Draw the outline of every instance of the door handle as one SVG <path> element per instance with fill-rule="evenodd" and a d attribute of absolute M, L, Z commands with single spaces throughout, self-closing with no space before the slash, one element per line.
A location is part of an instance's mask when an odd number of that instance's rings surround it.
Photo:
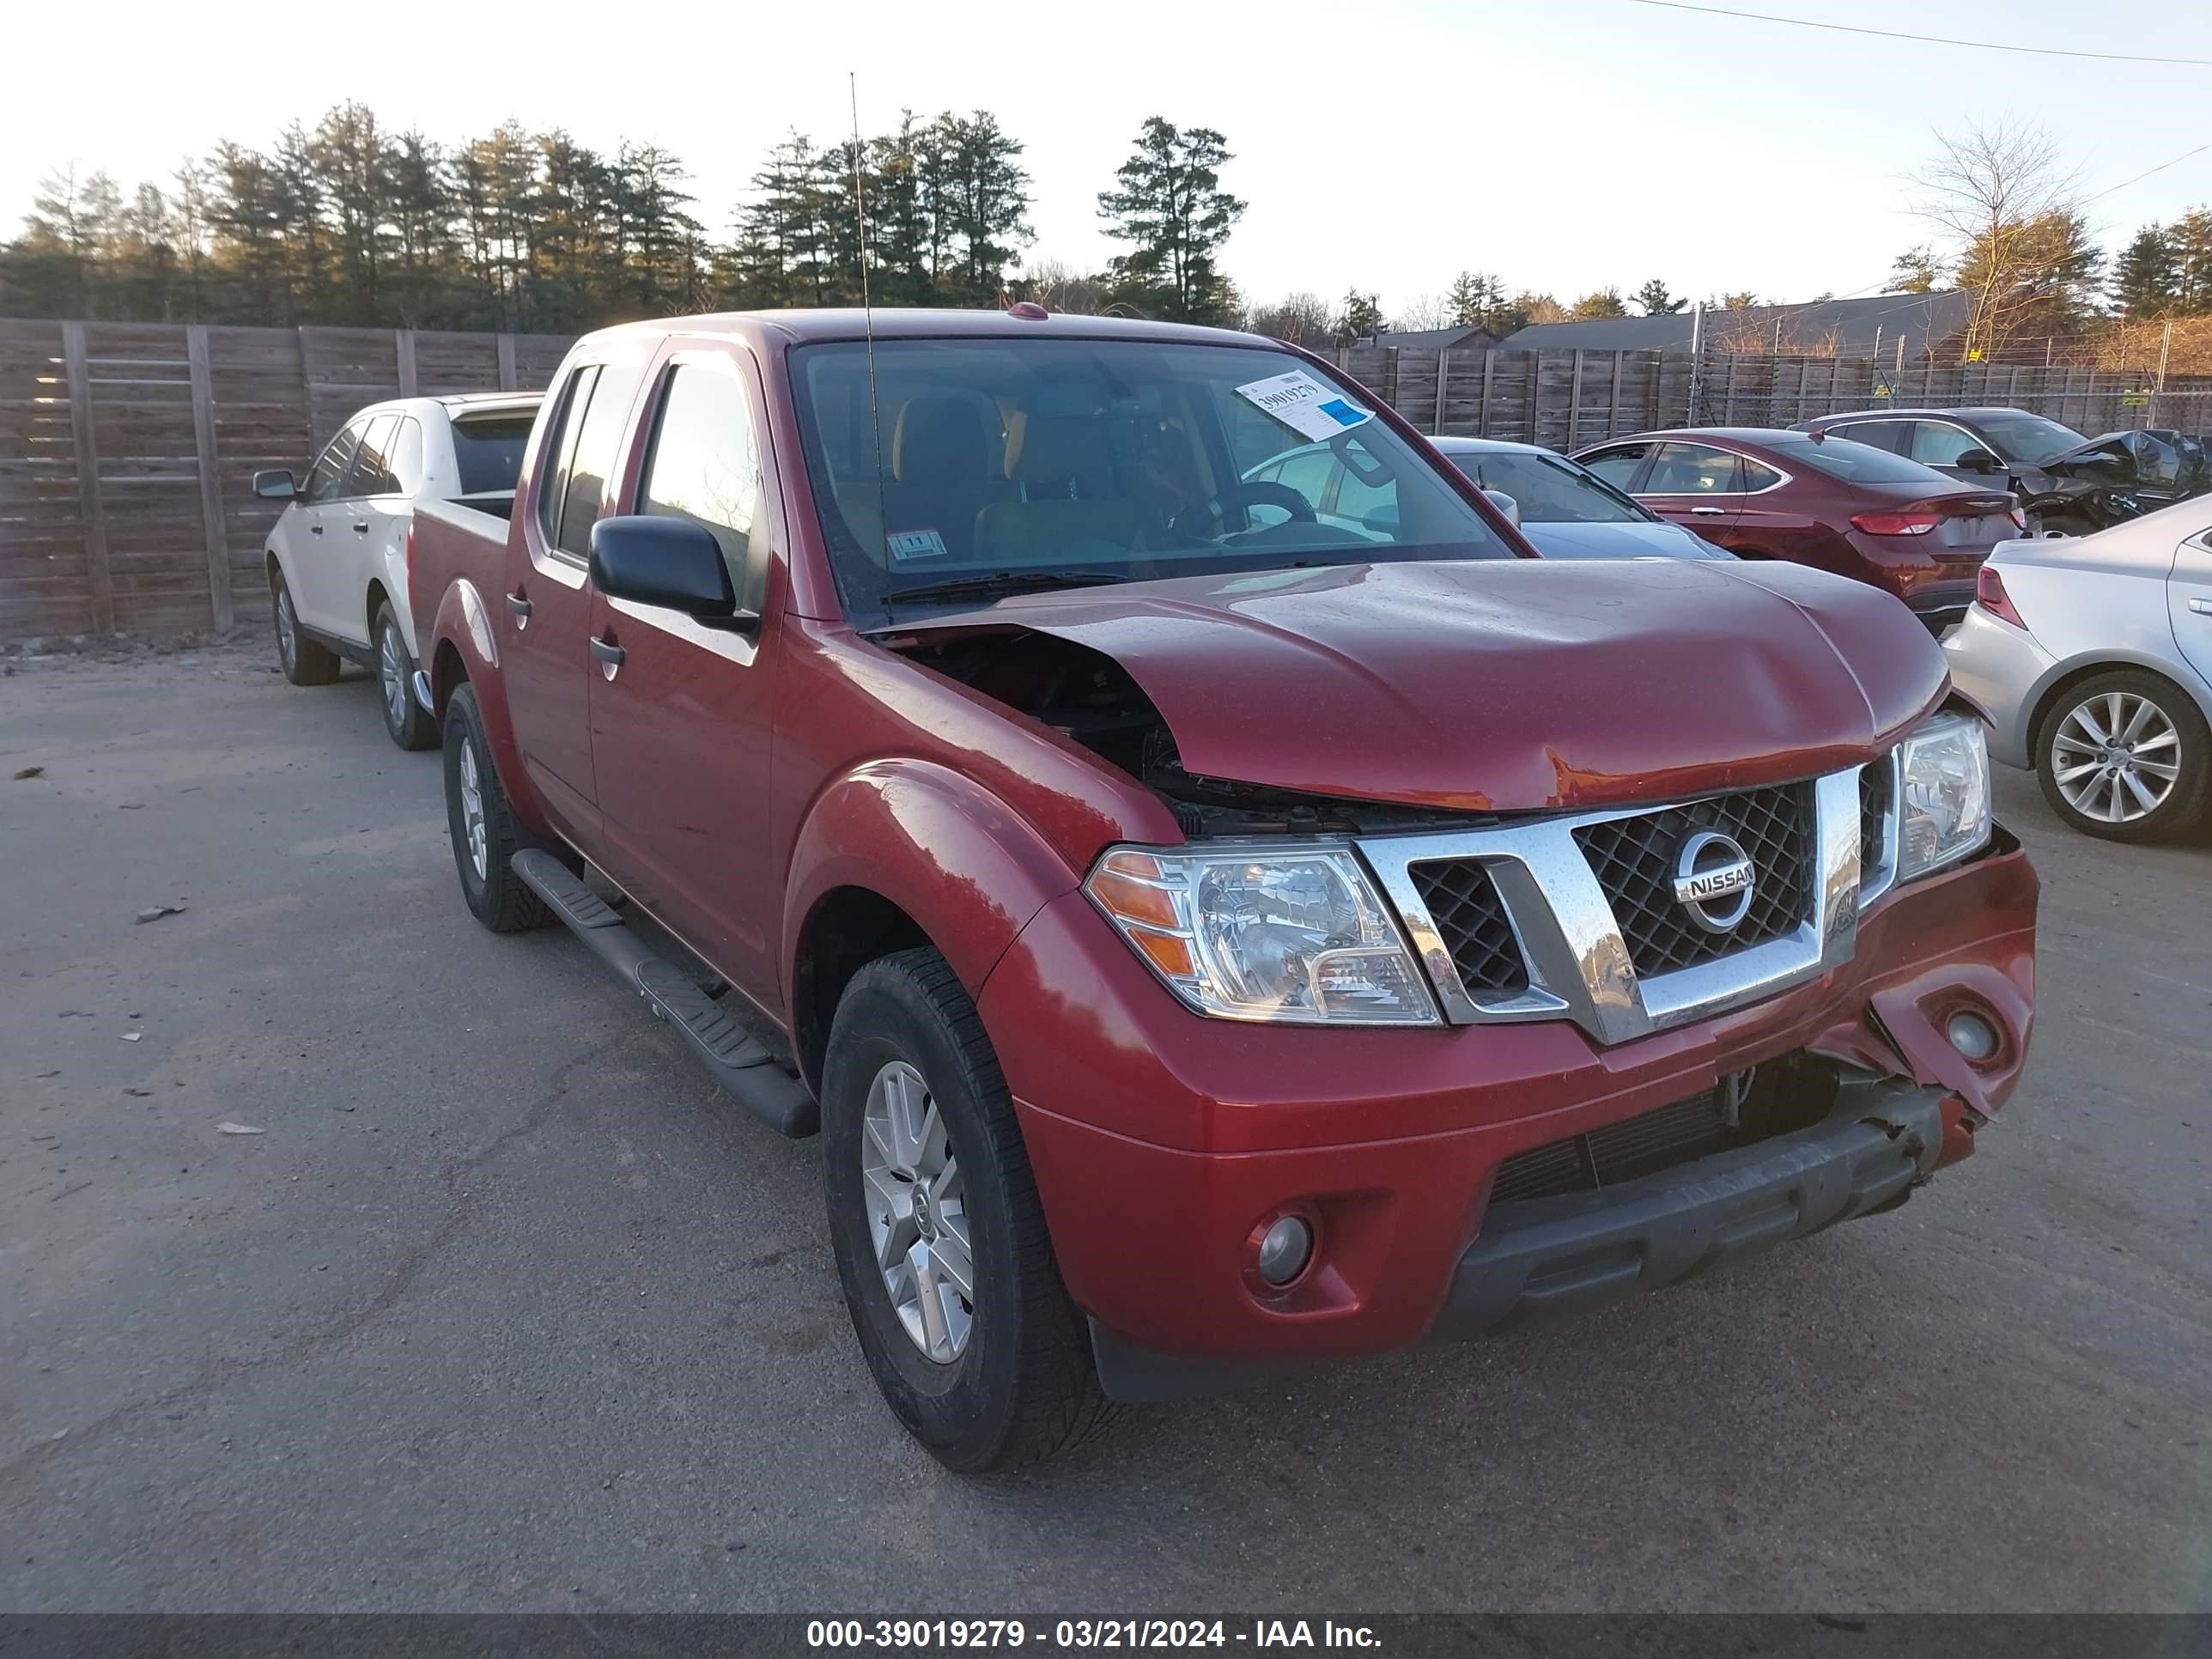
<path fill-rule="evenodd" d="M 1690 511 L 1693 515 L 1706 516 L 1723 516 L 1728 509 L 1717 506 L 1700 505 L 1692 507 Z"/>
<path fill-rule="evenodd" d="M 588 641 L 592 654 L 602 665 L 606 678 L 611 680 L 627 656 L 624 649 L 612 641 L 594 637 Z"/>
<path fill-rule="evenodd" d="M 356 533 L 366 534 L 371 526 L 365 521 L 355 521 L 352 526 Z"/>
<path fill-rule="evenodd" d="M 2188 601 L 2188 607 L 2191 611 L 2197 614 L 2212 616 L 2212 599 L 2192 597 Z"/>
<path fill-rule="evenodd" d="M 507 605 L 514 619 L 518 630 L 526 628 L 532 613 L 533 606 L 522 592 L 519 591 L 506 595 Z"/>
<path fill-rule="evenodd" d="M 319 522 L 313 522 L 309 526 L 310 533 L 319 537 L 324 534 L 325 527 Z"/>

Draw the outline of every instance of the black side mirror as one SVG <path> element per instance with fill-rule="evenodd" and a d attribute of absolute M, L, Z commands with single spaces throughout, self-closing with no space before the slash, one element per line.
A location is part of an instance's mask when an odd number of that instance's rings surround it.
<path fill-rule="evenodd" d="M 740 610 L 718 541 L 708 529 L 696 522 L 674 517 L 634 515 L 602 519 L 594 525 L 590 536 L 589 574 L 600 592 L 608 597 L 680 611 L 702 622 L 729 623 L 752 622 L 755 613 Z"/>
<path fill-rule="evenodd" d="M 295 498 L 300 492 L 293 473 L 288 469 L 265 469 L 254 471 L 252 477 L 252 493 L 258 498 L 274 501 L 289 501 Z"/>
<path fill-rule="evenodd" d="M 1955 464 L 1961 471 L 1986 475 L 1996 473 L 2003 470 L 2003 463 L 1996 454 L 1985 448 L 1978 448 L 1961 453 Z"/>

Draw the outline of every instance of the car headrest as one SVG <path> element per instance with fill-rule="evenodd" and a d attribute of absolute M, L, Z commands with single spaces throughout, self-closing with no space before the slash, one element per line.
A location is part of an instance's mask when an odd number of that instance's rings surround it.
<path fill-rule="evenodd" d="M 891 447 L 891 474 L 897 482 L 973 482 L 983 479 L 988 472 L 988 447 L 983 423 L 975 403 L 957 396 L 927 395 L 910 398 L 900 410 Z"/>
<path fill-rule="evenodd" d="M 1091 417 L 1040 414 L 1018 410 L 1007 417 L 1005 470 L 1007 479 L 1018 482 L 1068 480 L 1104 459 L 1103 437 L 1097 422 Z"/>

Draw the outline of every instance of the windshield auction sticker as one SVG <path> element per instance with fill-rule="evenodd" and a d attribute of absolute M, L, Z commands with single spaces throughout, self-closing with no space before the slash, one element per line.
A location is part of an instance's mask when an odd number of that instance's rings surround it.
<path fill-rule="evenodd" d="M 1237 394 L 1310 441 L 1321 441 L 1371 419 L 1371 412 L 1352 404 L 1300 369 L 1237 386 Z"/>

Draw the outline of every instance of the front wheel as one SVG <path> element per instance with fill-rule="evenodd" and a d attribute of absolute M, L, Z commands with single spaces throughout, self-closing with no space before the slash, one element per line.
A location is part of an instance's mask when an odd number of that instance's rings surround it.
<path fill-rule="evenodd" d="M 974 1474 L 1035 1462 L 1075 1444 L 1104 1425 L 1113 1414 L 1096 1377 L 1086 1327 L 1062 1283 L 1006 1083 L 975 1007 L 950 967 L 934 950 L 917 947 L 876 960 L 857 973 L 839 1004 L 830 1039 L 823 1095 L 825 1182 L 833 1243 L 847 1304 L 861 1346 L 884 1398 L 906 1429 L 950 1468 Z"/>
<path fill-rule="evenodd" d="M 439 735 L 436 722 L 413 696 L 411 684 L 416 664 L 406 647 L 392 605 L 387 602 L 380 606 L 375 623 L 374 635 L 384 720 L 392 740 L 404 750 L 420 750 L 434 745 Z"/>
<path fill-rule="evenodd" d="M 2212 732 L 2193 700 L 2172 683 L 2147 672 L 2127 670 L 2100 674 L 2071 689 L 2044 720 L 2038 739 L 2037 776 L 2050 805 L 2071 826 L 2093 836 L 2122 842 L 2151 842 L 2187 834 L 2203 823 L 2212 782 Z"/>

